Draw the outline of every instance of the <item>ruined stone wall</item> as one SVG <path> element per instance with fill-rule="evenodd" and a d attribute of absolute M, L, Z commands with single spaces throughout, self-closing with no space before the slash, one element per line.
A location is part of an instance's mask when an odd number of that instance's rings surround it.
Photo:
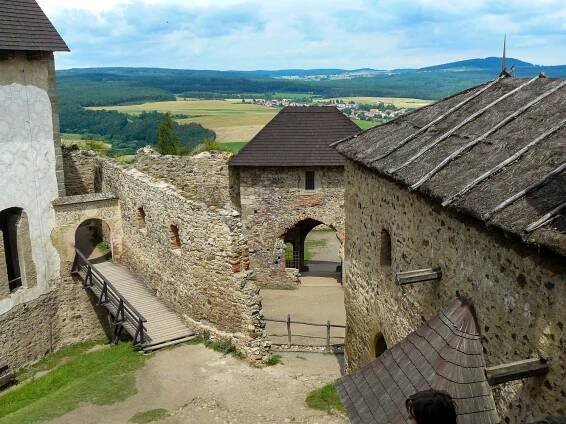
<path fill-rule="evenodd" d="M 204 152 L 194 156 L 163 156 L 147 147 L 138 151 L 135 164 L 136 169 L 154 177 L 168 182 L 173 185 L 187 198 L 210 206 L 229 207 L 230 203 L 229 171 L 227 163 L 230 154 L 225 152 Z"/>
<path fill-rule="evenodd" d="M 12 369 L 16 369 L 40 358 L 47 353 L 54 351 L 63 346 L 88 340 L 106 339 L 106 334 L 104 329 L 105 321 L 104 311 L 91 299 L 83 288 L 80 282 L 69 277 L 60 280 L 51 291 L 28 302 L 21 303 L 0 317 L 0 365 L 8 365 Z"/>
<path fill-rule="evenodd" d="M 102 191 L 114 193 L 119 199 L 121 214 L 122 238 L 122 261 L 160 297 L 167 301 L 191 326 L 200 331 L 208 331 L 215 337 L 230 339 L 241 351 L 254 360 L 266 360 L 269 347 L 264 331 L 259 290 L 250 278 L 248 251 L 238 212 L 232 209 L 193 200 L 182 191 L 162 180 L 154 178 L 133 167 L 123 168 L 109 159 L 99 158 L 98 183 Z M 178 231 L 180 245 L 176 246 L 171 226 L 175 226 Z M 170 163 L 176 159 L 183 163 L 185 158 L 165 158 L 165 163 Z M 144 221 L 140 219 L 140 208 L 143 208 Z M 215 186 L 204 190 L 219 190 Z"/>
<path fill-rule="evenodd" d="M 551 414 L 561 415 L 566 413 L 564 401 L 566 392 L 566 311 L 566 261 L 508 239 L 496 231 L 490 232 L 483 225 L 457 217 L 452 213 L 350 161 L 346 167 L 346 188 L 345 297 L 347 319 L 346 342 L 347 369 L 353 370 L 373 359 L 376 334 L 383 333 L 388 346 L 394 345 L 425 321 L 429 319 L 454 298 L 457 291 L 467 294 L 474 300 L 480 323 L 487 367 L 542 355 L 549 358 L 550 370 L 548 375 L 505 384 L 493 389 L 500 418 L 511 423 L 522 423 Z M 441 266 L 442 280 L 399 287 L 394 282 L 396 272 Z M 380 241 L 382 228 L 389 232 L 392 240 L 392 266 L 380 266 Z"/>
<path fill-rule="evenodd" d="M 97 154 L 91 151 L 82 151 L 77 148 L 63 148 L 62 153 L 65 179 L 64 182 L 67 196 L 72 196 L 93 193 L 96 191 L 95 182 L 97 162 Z"/>
<path fill-rule="evenodd" d="M 250 250 L 251 266 L 257 276 L 257 283 L 264 287 L 295 287 L 297 282 L 296 276 L 286 271 L 284 259 L 275 264 L 277 247 L 286 233 L 298 223 L 309 218 L 324 223 L 336 231 L 339 239 L 343 241 L 344 229 L 344 184 L 342 167 L 296 168 L 241 167 L 232 171 L 239 177 L 239 195 L 242 219 L 244 230 L 249 240 Z M 305 190 L 305 173 L 306 169 L 315 171 L 315 190 Z"/>

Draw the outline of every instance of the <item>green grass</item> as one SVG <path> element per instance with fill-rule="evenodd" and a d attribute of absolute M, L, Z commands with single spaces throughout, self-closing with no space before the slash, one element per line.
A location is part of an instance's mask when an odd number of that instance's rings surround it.
<path fill-rule="evenodd" d="M 213 140 L 207 140 L 202 143 L 196 146 L 191 152 L 192 155 L 200 153 L 207 151 L 211 152 L 216 151 L 216 152 L 221 151 L 232 152 L 224 143 L 219 143 Z"/>
<path fill-rule="evenodd" d="M 37 362 L 29 366 L 21 368 L 17 372 L 17 379 L 21 382 L 30 378 L 33 378 L 37 373 L 50 370 L 77 357 L 97 345 L 105 343 L 102 341 L 89 341 L 64 347 L 53 353 L 46 356 Z"/>
<path fill-rule="evenodd" d="M 52 366 L 58 363 L 63 363 L 40 377 L 18 387 L 0 397 L 0 424 L 30 424 L 53 419 L 77 408 L 81 402 L 89 402 L 98 405 L 106 405 L 125 400 L 137 392 L 135 385 L 135 371 L 144 365 L 145 357 L 140 353 L 135 351 L 130 343 L 86 353 L 79 353 L 84 347 L 75 347 L 64 353 L 58 352 L 44 360 L 44 366 Z M 67 363 L 61 358 L 68 358 Z"/>
<path fill-rule="evenodd" d="M 305 244 L 304 260 L 307 261 L 313 260 L 312 259 L 316 251 L 324 249 L 326 247 L 327 241 L 323 239 L 319 240 L 311 240 L 307 239 L 306 241 L 305 239 Z"/>
<path fill-rule="evenodd" d="M 243 356 L 232 343 L 230 340 L 220 339 L 222 340 L 211 340 L 209 333 L 205 331 L 201 334 L 198 335 L 186 343 L 193 345 L 202 344 L 206 347 L 211 349 L 217 352 L 222 353 L 226 355 L 230 354 L 238 358 L 242 358 Z"/>
<path fill-rule="evenodd" d="M 370 121 L 357 119 L 358 120 L 354 120 L 354 122 L 357 126 L 363 130 L 365 130 L 376 126 L 380 123 L 374 121 Z"/>
<path fill-rule="evenodd" d="M 233 153 L 236 153 L 240 151 L 247 143 L 248 142 L 223 142 L 222 145 L 227 148 L 227 150 Z"/>
<path fill-rule="evenodd" d="M 154 409 L 145 411 L 138 412 L 131 417 L 128 421 L 129 422 L 140 424 L 148 423 L 160 420 L 169 416 L 169 412 L 163 408 Z"/>
<path fill-rule="evenodd" d="M 278 354 L 272 354 L 269 359 L 266 363 L 267 366 L 273 366 L 279 364 L 283 364 L 282 360 L 282 356 Z"/>
<path fill-rule="evenodd" d="M 320 388 L 314 390 L 310 392 L 306 399 L 306 404 L 311 408 L 324 411 L 331 413 L 339 412 L 340 413 L 345 413 L 345 410 L 341 402 L 334 384 L 330 383 Z"/>

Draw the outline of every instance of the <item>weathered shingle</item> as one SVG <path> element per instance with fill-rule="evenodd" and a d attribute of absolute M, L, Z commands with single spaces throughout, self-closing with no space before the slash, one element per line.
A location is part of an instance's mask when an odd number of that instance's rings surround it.
<path fill-rule="evenodd" d="M 530 79 L 519 79 L 504 77 L 458 94 L 353 137 L 336 145 L 337 150 L 346 156 L 443 204 L 521 237 L 525 242 L 546 246 L 566 256 L 566 221 L 564 214 L 566 207 L 566 80 L 541 77 Z M 538 220 L 549 217 L 538 225 Z"/>
<path fill-rule="evenodd" d="M 359 128 L 335 107 L 320 106 L 312 107 L 287 107 L 281 110 L 231 161 L 231 165 L 236 166 L 343 166 L 344 158 L 328 145 L 334 142 L 360 132 Z"/>
<path fill-rule="evenodd" d="M 68 47 L 39 6 L 35 0 L 0 0 L 0 50 L 39 51 L 69 51 Z"/>
<path fill-rule="evenodd" d="M 458 424 L 469 423 L 497 423 L 498 419 L 491 390 L 485 376 L 485 366 L 479 329 L 472 303 L 465 299 L 456 299 L 436 316 L 363 368 L 339 379 L 336 384 L 339 395 L 347 411 L 351 422 L 355 424 L 368 423 L 392 424 L 409 423 L 409 418 L 405 406 L 406 399 L 416 392 L 429 389 L 434 389 L 448 392 L 457 404 Z"/>

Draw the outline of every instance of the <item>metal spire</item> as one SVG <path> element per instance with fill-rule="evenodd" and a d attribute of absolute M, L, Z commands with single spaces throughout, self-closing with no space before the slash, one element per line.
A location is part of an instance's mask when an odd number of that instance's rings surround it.
<path fill-rule="evenodd" d="M 500 77 L 503 76 L 509 76 L 511 75 L 507 72 L 506 65 L 506 34 L 504 35 L 503 52 L 501 66 L 501 71 L 499 75 Z"/>

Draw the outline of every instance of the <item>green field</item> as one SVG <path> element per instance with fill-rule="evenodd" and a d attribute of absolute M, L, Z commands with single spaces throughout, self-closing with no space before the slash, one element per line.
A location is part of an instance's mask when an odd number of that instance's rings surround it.
<path fill-rule="evenodd" d="M 339 98 L 316 99 L 315 101 L 319 102 L 323 102 L 339 100 L 343 102 L 348 102 L 353 101 L 359 104 L 376 104 L 380 102 L 386 104 L 391 104 L 398 108 L 403 108 L 412 109 L 422 107 L 433 103 L 433 101 L 420 99 L 407 98 L 385 97 L 341 97 Z"/>
<path fill-rule="evenodd" d="M 183 114 L 191 117 L 176 120 L 180 123 L 196 122 L 215 131 L 219 142 L 246 142 L 250 140 L 277 114 L 278 110 L 273 108 L 230 100 L 178 100 L 163 102 L 153 102 L 136 105 L 93 107 L 88 109 L 101 110 L 99 109 L 114 110 L 130 114 L 138 114 L 144 111 L 170 112 L 172 114 Z"/>
<path fill-rule="evenodd" d="M 379 123 L 375 121 L 371 121 L 356 119 L 358 120 L 354 120 L 354 123 L 363 130 L 365 130 L 373 127 L 379 125 Z"/>

